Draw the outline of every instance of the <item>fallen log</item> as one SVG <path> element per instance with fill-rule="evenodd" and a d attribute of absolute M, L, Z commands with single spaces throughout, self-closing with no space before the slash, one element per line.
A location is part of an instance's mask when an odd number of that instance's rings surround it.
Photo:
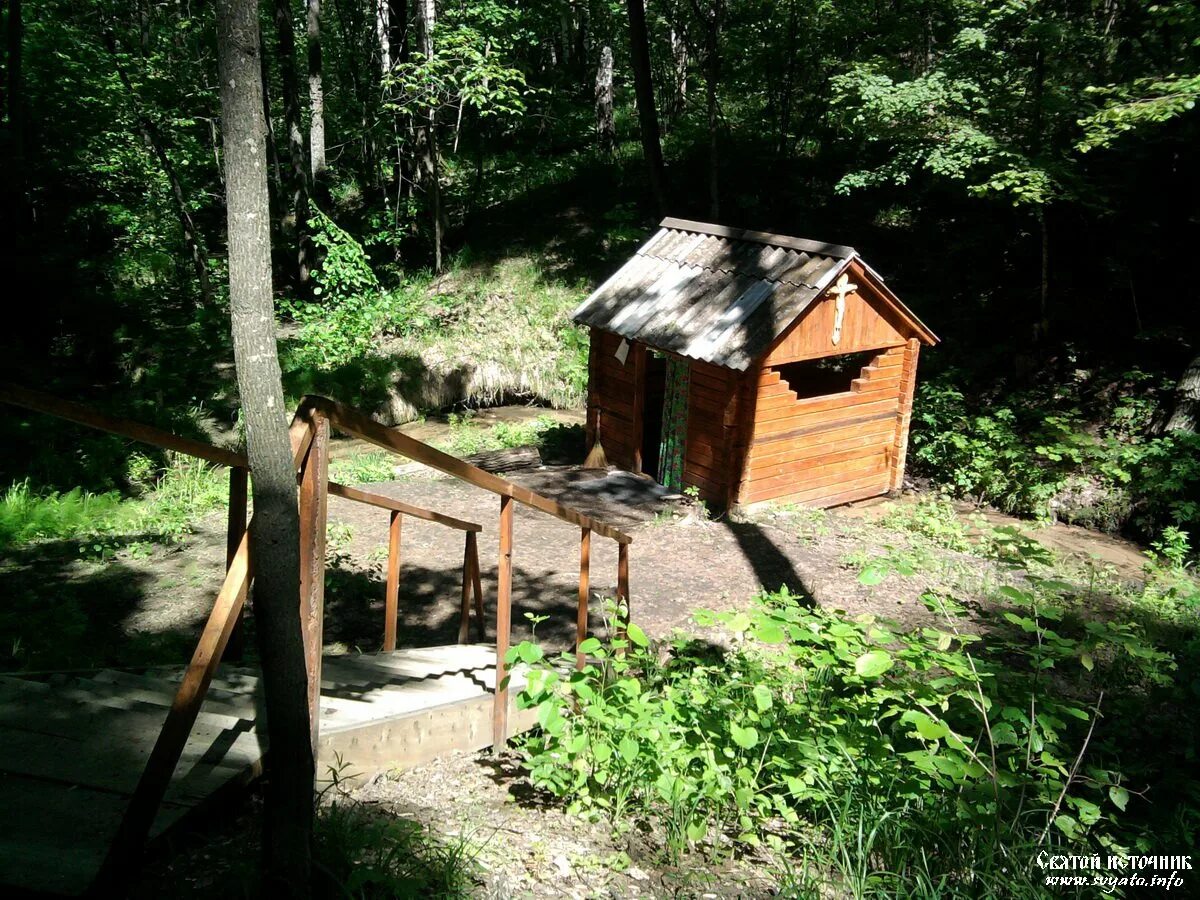
<path fill-rule="evenodd" d="M 463 460 L 491 473 L 511 472 L 520 470 L 540 467 L 542 463 L 539 449 L 535 446 L 522 446 L 492 451 L 486 451 L 464 456 Z"/>

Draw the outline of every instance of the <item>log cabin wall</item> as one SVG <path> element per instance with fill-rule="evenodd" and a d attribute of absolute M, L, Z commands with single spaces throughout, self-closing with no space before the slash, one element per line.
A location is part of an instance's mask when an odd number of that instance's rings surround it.
<path fill-rule="evenodd" d="M 817 304 L 778 340 L 762 365 L 748 371 L 739 396 L 749 422 L 734 453 L 739 473 L 735 502 L 747 505 L 766 501 L 791 502 L 823 507 L 884 494 L 901 487 L 920 342 L 903 320 L 870 285 L 861 269 L 852 265 L 849 274 L 860 290 L 847 295 L 840 343 L 830 346 L 836 306 L 830 297 Z M 831 348 L 839 355 L 874 350 L 874 354 L 845 392 L 802 398 L 785 380 L 786 364 L 829 357 Z"/>
<path fill-rule="evenodd" d="M 684 484 L 698 487 L 702 500 L 722 507 L 727 506 L 730 486 L 737 481 L 730 465 L 730 451 L 736 432 L 736 412 L 732 403 L 737 383 L 736 373 L 731 370 L 691 359 L 689 371 L 688 424 L 684 453 Z"/>
<path fill-rule="evenodd" d="M 587 444 L 589 448 L 599 439 L 610 464 L 634 472 L 641 471 L 641 384 L 637 369 L 644 364 L 645 346 L 633 342 L 623 365 L 615 355 L 622 340 L 620 336 L 593 328 L 590 342 L 587 423 Z"/>

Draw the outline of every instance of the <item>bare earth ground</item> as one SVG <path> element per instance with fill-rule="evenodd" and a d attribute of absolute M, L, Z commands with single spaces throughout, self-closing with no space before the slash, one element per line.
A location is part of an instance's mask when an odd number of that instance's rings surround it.
<path fill-rule="evenodd" d="M 826 608 L 878 615 L 912 625 L 930 620 L 919 596 L 931 586 L 947 588 L 966 601 L 988 593 L 1010 575 L 978 557 L 941 549 L 919 567 L 921 574 L 865 587 L 857 578 L 866 560 L 909 549 L 909 536 L 876 523 L 900 501 L 873 501 L 815 516 L 788 510 L 710 521 L 654 484 L 627 474 L 548 467 L 514 475 L 512 479 L 631 532 L 632 615 L 652 637 L 667 638 L 676 628 L 700 633 L 690 620 L 694 610 L 743 608 L 759 589 L 786 586 Z M 442 840 L 461 840 L 482 871 L 481 897 L 766 896 L 772 887 L 760 861 L 743 860 L 672 870 L 638 835 L 615 840 L 606 826 L 576 820 L 534 796 L 511 759 L 482 754 L 449 757 L 417 769 L 376 778 L 355 789 L 349 798 L 377 811 L 420 821 Z M 224 523 L 215 516 L 175 548 L 119 549 L 113 558 L 90 558 L 75 545 L 43 545 L 0 563 L 0 587 L 7 596 L 62 609 L 54 628 L 73 628 L 65 667 L 179 662 L 189 653 L 218 586 L 224 561 Z M 326 643 L 371 652 L 381 641 L 387 512 L 330 497 Z M 549 616 L 537 629 L 539 641 L 566 648 L 574 638 L 579 531 L 556 519 L 518 505 L 514 541 L 514 641 L 529 636 L 525 613 Z M 399 643 L 411 646 L 451 643 L 456 639 L 463 533 L 409 517 L 404 524 Z M 205 895 L 250 869 L 253 841 L 253 799 L 231 818 L 228 814 L 176 837 L 148 867 L 136 891 L 137 896 Z M 479 542 L 487 616 L 494 610 L 499 498 L 426 471 L 368 489 L 484 525 Z M 1017 523 L 1044 544 L 1131 581 L 1141 574 L 1143 555 L 1133 544 L 1077 528 Z M 615 592 L 616 544 L 594 535 L 592 545 L 593 629 L 603 628 L 598 600 Z M 984 514 L 989 525 L 1016 523 L 996 513 Z"/>

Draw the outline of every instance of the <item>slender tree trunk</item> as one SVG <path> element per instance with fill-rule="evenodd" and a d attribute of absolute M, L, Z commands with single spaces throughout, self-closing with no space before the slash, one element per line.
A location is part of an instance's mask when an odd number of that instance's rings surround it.
<path fill-rule="evenodd" d="M 8 180 L 14 201 L 14 207 L 20 210 L 15 222 L 24 223 L 30 219 L 26 182 L 27 120 L 24 84 L 23 45 L 23 23 L 22 0 L 9 0 L 9 7 L 7 27 L 7 97 L 10 140 L 11 144 Z"/>
<path fill-rule="evenodd" d="M 185 193 L 175 168 L 166 150 L 165 142 L 155 125 L 146 114 L 125 69 L 120 62 L 119 49 L 115 39 L 111 33 L 105 33 L 104 40 L 121 83 L 129 100 L 130 107 L 140 135 L 147 149 L 157 160 L 170 188 L 185 245 L 193 266 L 202 306 L 211 306 L 213 298 L 210 281 L 206 249 L 189 210 Z"/>
<path fill-rule="evenodd" d="M 218 52 L 226 169 L 229 284 L 233 343 L 238 384 L 247 435 L 247 452 L 253 476 L 254 513 L 251 540 L 254 577 L 254 602 L 264 681 L 271 768 L 264 813 L 264 895 L 303 899 L 310 894 L 314 767 L 309 720 L 305 656 L 299 615 L 300 567 L 297 490 L 275 337 L 261 69 L 257 57 L 260 42 L 257 0 L 218 0 Z"/>
<path fill-rule="evenodd" d="M 685 110 L 687 101 L 687 82 L 688 52 L 687 43 L 681 31 L 672 25 L 670 33 L 673 81 L 673 89 L 669 113 L 669 117 L 673 120 L 682 115 Z"/>
<path fill-rule="evenodd" d="M 417 136 L 421 158 L 421 168 L 429 202 L 433 231 L 434 266 L 436 273 L 443 270 L 442 248 L 443 238 L 443 220 L 440 178 L 440 165 L 437 135 L 437 107 L 436 100 L 431 103 L 427 113 L 427 120 L 422 127 L 423 134 Z M 433 40 L 433 30 L 436 24 L 436 11 L 435 0 L 416 0 L 417 15 L 416 20 L 417 40 L 420 51 L 426 60 L 432 60 L 434 55 Z"/>
<path fill-rule="evenodd" d="M 307 58 L 310 113 L 309 144 L 309 154 L 313 187 L 316 193 L 326 166 L 326 152 L 323 83 L 323 66 L 320 21 L 321 0 L 307 0 L 306 11 Z"/>
<path fill-rule="evenodd" d="M 289 186 L 291 194 L 291 208 L 294 215 L 297 252 L 297 271 L 298 283 L 302 290 L 307 287 L 309 279 L 310 255 L 308 232 L 309 205 L 304 137 L 301 122 L 301 112 L 296 64 L 295 33 L 290 0 L 274 0 L 274 17 L 278 46 L 278 61 L 281 75 L 284 115 L 290 161 Z"/>
<path fill-rule="evenodd" d="M 1196 355 L 1187 366 L 1180 378 L 1175 391 L 1175 406 L 1166 426 L 1166 430 L 1195 433 L 1200 422 L 1200 355 Z"/>
<path fill-rule="evenodd" d="M 376 37 L 379 54 L 380 70 L 382 75 L 386 76 L 391 71 L 392 63 L 392 58 L 390 42 L 390 9 L 388 0 L 375 0 L 375 11 Z"/>
<path fill-rule="evenodd" d="M 713 221 L 719 220 L 719 117 L 718 94 L 721 64 L 720 49 L 720 31 L 724 13 L 724 0 L 711 0 L 711 6 L 706 9 L 701 7 L 699 0 L 692 0 L 697 15 L 705 24 L 705 50 L 704 55 L 706 91 L 707 120 L 709 139 L 709 187 L 710 215 Z"/>
<path fill-rule="evenodd" d="M 282 188 L 282 178 L 280 161 L 275 142 L 275 136 L 271 112 L 270 87 L 270 72 L 267 53 L 261 42 L 261 32 L 259 54 L 261 74 L 264 119 L 267 139 L 267 152 L 271 178 L 269 185 L 272 191 L 272 200 L 273 204 L 277 203 L 278 195 Z"/>
<path fill-rule="evenodd" d="M 658 213 L 665 211 L 665 171 L 661 147 L 659 126 L 652 81 L 652 74 L 645 19 L 644 0 L 626 0 L 630 37 L 630 45 L 642 146 L 648 170 L 651 193 Z"/>
<path fill-rule="evenodd" d="M 595 102 L 596 128 L 599 145 L 602 151 L 608 154 L 613 153 L 615 142 L 614 106 L 613 70 L 614 62 L 611 48 L 606 46 L 602 48 L 595 83 Z"/>

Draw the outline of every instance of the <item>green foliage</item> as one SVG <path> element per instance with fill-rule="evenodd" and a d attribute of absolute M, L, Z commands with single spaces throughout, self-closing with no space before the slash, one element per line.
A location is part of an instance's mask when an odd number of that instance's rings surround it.
<path fill-rule="evenodd" d="M 351 456 L 336 458 L 330 462 L 329 471 L 330 479 L 353 485 L 385 482 L 396 479 L 395 468 L 402 460 L 390 453 L 381 450 L 380 452 L 359 453 Z"/>
<path fill-rule="evenodd" d="M 937 546 L 966 553 L 971 547 L 966 526 L 956 513 L 951 502 L 945 497 L 924 497 L 915 503 L 896 505 L 883 517 L 881 524 L 886 527 L 920 536 Z"/>
<path fill-rule="evenodd" d="M 36 539 L 70 539 L 113 527 L 124 512 L 120 495 L 115 492 L 96 494 L 77 488 L 65 493 L 51 492 L 39 495 L 31 491 L 28 479 L 9 486 L 0 500 L 0 548 L 23 544 Z"/>
<path fill-rule="evenodd" d="M 571 811 L 608 816 L 618 831 L 643 823 L 658 825 L 673 860 L 699 846 L 717 855 L 726 836 L 746 845 L 770 844 L 782 853 L 805 856 L 875 892 L 918 893 L 927 881 L 949 894 L 1002 893 L 1025 878 L 1002 860 L 1033 846 L 1128 848 L 1140 841 L 1140 826 L 1127 820 L 1134 804 L 1132 785 L 1148 773 L 1121 721 L 1151 694 L 1172 691 L 1175 662 L 1134 625 L 1072 617 L 1072 585 L 1025 573 L 1023 586 L 1000 589 L 1004 621 L 984 640 L 967 629 L 964 606 L 932 592 L 923 599 L 941 623 L 906 631 L 873 615 L 853 618 L 803 606 L 785 591 L 760 596 L 749 611 L 697 614 L 699 623 L 725 627 L 735 642 L 728 652 L 680 638 L 668 648 L 651 646 L 641 630 L 629 625 L 628 638 L 588 639 L 582 648 L 590 660 L 581 672 L 569 671 L 570 656 L 552 662 L 530 641 L 513 648 L 508 661 L 530 667 L 521 705 L 536 707 L 541 730 L 526 741 L 526 765 L 534 784 L 564 799 Z M 1117 723 L 1105 728 L 1101 712 Z"/>
<path fill-rule="evenodd" d="M 543 436 L 558 424 L 552 417 L 545 415 L 521 422 L 500 422 L 487 428 L 474 424 L 472 412 L 449 414 L 450 437 L 439 445 L 448 452 L 462 456 L 485 451 L 505 449 L 540 444 Z"/>
<path fill-rule="evenodd" d="M 932 477 L 945 490 L 1019 514 L 1048 518 L 1053 514 L 1114 530 L 1129 523 L 1150 536 L 1171 525 L 1188 526 L 1200 515 L 1200 437 L 1182 432 L 1155 434 L 1151 422 L 1155 401 L 1140 395 L 1127 396 L 1102 415 L 1106 420 L 1097 430 L 1093 416 L 1085 419 L 1086 400 L 1071 393 L 1050 398 L 1041 390 L 1008 394 L 1001 403 L 972 399 L 950 376 L 921 384 L 914 406 L 911 456 L 916 470 Z M 1084 510 L 1064 509 L 1073 489 L 1080 487 L 1096 496 Z M 1145 379 L 1133 372 L 1134 383 Z"/>
<path fill-rule="evenodd" d="M 224 472 L 193 458 L 171 453 L 167 466 L 159 471 L 146 457 L 134 456 L 131 473 L 146 491 L 141 498 L 123 498 L 119 492 L 92 493 L 79 488 L 63 493 L 53 491 L 42 493 L 32 490 L 28 480 L 12 484 L 0 499 L 0 549 L 18 546 L 37 540 L 78 540 L 97 536 L 140 535 L 157 542 L 176 541 L 189 532 L 194 521 L 209 512 L 223 507 L 227 501 L 227 481 Z M 109 543 L 94 544 L 94 552 L 101 557 L 110 556 L 113 551 Z"/>

